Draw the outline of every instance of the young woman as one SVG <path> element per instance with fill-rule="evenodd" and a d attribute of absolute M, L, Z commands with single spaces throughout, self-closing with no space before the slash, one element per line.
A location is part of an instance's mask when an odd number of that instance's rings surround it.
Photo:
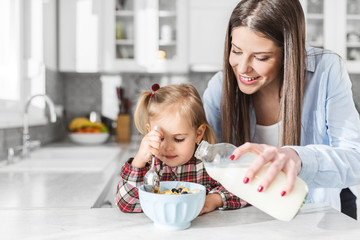
<path fill-rule="evenodd" d="M 356 218 L 356 197 L 347 187 L 360 184 L 360 126 L 359 115 L 355 108 L 352 96 L 350 80 L 343 61 L 338 55 L 332 52 L 305 46 L 305 22 L 302 8 L 298 0 L 243 0 L 235 8 L 230 16 L 225 42 L 224 65 L 223 71 L 216 74 L 209 82 L 203 98 L 207 119 L 220 141 L 232 143 L 239 146 L 231 158 L 237 160 L 244 152 L 251 151 L 260 155 L 249 168 L 243 184 L 251 181 L 262 166 L 271 161 L 271 166 L 257 191 L 265 191 L 280 171 L 287 173 L 287 183 L 280 194 L 284 196 L 292 190 L 297 175 L 308 184 L 310 189 L 306 202 L 325 202 L 351 216 Z M 344 201 L 340 203 L 340 192 Z"/>
<path fill-rule="evenodd" d="M 159 176 L 161 181 L 182 181 L 200 183 L 206 187 L 207 194 L 204 206 L 200 214 L 211 212 L 217 208 L 228 209 L 237 209 L 248 204 L 227 191 L 217 182 L 208 175 L 202 162 L 193 156 L 196 149 L 196 145 L 203 139 L 211 143 L 215 142 L 214 134 L 207 122 L 201 99 L 197 91 L 193 86 L 188 84 L 170 85 L 160 88 L 157 84 L 153 86 L 153 92 L 149 91 L 145 91 L 140 95 L 134 118 L 136 127 L 144 136 L 136 156 L 125 163 L 121 170 L 121 179 L 118 185 L 116 197 L 117 204 L 121 211 L 126 212 L 142 212 L 138 197 L 138 188 L 143 182 L 144 177 L 146 173 L 150 168 L 150 162 L 152 155 L 156 156 L 155 169 Z M 152 130 L 156 125 L 160 131 Z"/>

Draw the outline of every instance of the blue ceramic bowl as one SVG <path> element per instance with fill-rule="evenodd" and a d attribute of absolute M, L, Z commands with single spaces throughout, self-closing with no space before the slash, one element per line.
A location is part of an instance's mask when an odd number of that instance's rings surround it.
<path fill-rule="evenodd" d="M 169 195 L 146 192 L 143 185 L 139 187 L 139 197 L 141 206 L 144 213 L 154 222 L 155 226 L 165 229 L 176 230 L 181 230 L 190 227 L 192 220 L 196 218 L 202 209 L 205 201 L 206 191 L 205 187 L 199 184 L 187 182 L 171 181 L 167 181 L 163 182 L 160 182 L 160 191 L 163 191 L 182 186 L 188 188 L 189 190 L 198 189 L 201 191 L 194 193 L 179 195 Z"/>

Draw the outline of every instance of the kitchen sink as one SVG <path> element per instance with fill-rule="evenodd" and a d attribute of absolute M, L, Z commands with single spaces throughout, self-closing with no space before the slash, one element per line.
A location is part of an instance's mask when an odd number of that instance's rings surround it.
<path fill-rule="evenodd" d="M 120 146 L 76 146 L 73 145 L 69 146 L 65 146 L 43 147 L 31 153 L 30 159 L 18 160 L 13 164 L 1 167 L 0 172 L 7 172 L 12 171 L 16 172 L 23 171 L 35 171 L 58 172 L 100 172 L 104 170 L 112 160 L 114 160 L 121 150 Z"/>

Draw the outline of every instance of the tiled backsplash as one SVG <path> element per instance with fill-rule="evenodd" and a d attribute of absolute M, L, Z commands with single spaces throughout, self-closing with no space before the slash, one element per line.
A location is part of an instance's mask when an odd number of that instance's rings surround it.
<path fill-rule="evenodd" d="M 90 111 L 94 111 L 101 112 L 101 99 L 102 87 L 100 79 L 101 74 L 88 74 L 66 73 L 62 73 L 61 78 L 64 83 L 65 95 L 64 106 L 67 123 L 76 117 L 80 117 L 88 115 Z M 159 83 L 160 85 L 183 82 L 189 82 L 196 86 L 201 96 L 207 85 L 207 81 L 212 77 L 213 73 L 191 73 L 187 75 L 166 75 L 166 76 L 159 74 L 140 74 L 136 73 L 132 74 L 121 74 L 122 82 L 121 86 L 124 88 L 124 96 L 130 100 L 132 108 L 130 109 L 132 114 L 136 105 L 138 95 L 144 90 L 151 90 L 152 84 Z M 133 124 L 132 129 L 132 134 L 137 135 L 138 134 Z M 117 89 L 113 89 L 114 93 Z"/>
<path fill-rule="evenodd" d="M 70 120 L 74 118 L 88 115 L 90 111 L 94 111 L 101 112 L 102 100 L 102 85 L 100 79 L 101 74 L 95 73 L 58 73 L 47 70 L 47 80 L 46 89 L 47 93 L 57 105 L 63 105 L 65 110 L 64 114 L 64 118 L 60 118 L 56 123 L 45 126 L 30 127 L 30 134 L 32 139 L 40 140 L 43 143 L 58 141 L 66 138 L 67 126 Z M 184 75 L 139 74 L 139 73 L 130 74 L 122 74 L 122 86 L 125 91 L 125 97 L 129 99 L 132 103 L 132 113 L 134 110 L 138 94 L 144 90 L 150 90 L 153 83 L 159 83 L 160 85 L 183 82 L 188 82 L 196 86 L 201 96 L 206 88 L 208 80 L 212 77 L 214 73 L 191 73 Z M 0 160 L 6 158 L 7 148 L 22 144 L 22 128 L 13 128 L 9 129 L 0 129 Z M 351 75 L 353 86 L 353 97 L 358 110 L 360 110 L 360 75 Z M 133 125 L 132 127 L 132 135 L 139 135 Z"/>
<path fill-rule="evenodd" d="M 66 112 L 67 121 L 68 121 L 75 117 L 86 116 L 89 112 L 94 110 L 100 112 L 101 112 L 101 89 L 100 74 L 89 74 L 67 73 L 60 74 L 65 86 L 65 98 L 64 105 Z M 136 104 L 138 95 L 144 90 L 151 90 L 152 84 L 157 83 L 161 85 L 168 84 L 186 82 L 193 84 L 198 90 L 201 96 L 206 88 L 208 81 L 215 73 L 191 73 L 184 75 L 169 75 L 151 74 L 127 73 L 122 75 L 122 86 L 124 89 L 124 95 L 132 102 L 132 112 L 134 111 Z M 360 113 L 360 75 L 350 75 L 353 83 L 353 95 L 356 106 Z"/>
<path fill-rule="evenodd" d="M 76 117 L 88 115 L 91 111 L 101 112 L 101 97 L 102 89 L 100 78 L 100 74 L 90 73 L 61 73 L 60 78 L 64 85 L 64 106 L 67 123 Z"/>

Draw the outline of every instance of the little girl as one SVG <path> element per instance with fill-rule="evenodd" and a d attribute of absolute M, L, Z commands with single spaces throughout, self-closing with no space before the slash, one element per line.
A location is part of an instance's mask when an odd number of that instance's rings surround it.
<path fill-rule="evenodd" d="M 160 88 L 157 83 L 152 86 L 153 92 L 145 91 L 140 95 L 134 117 L 135 124 L 138 131 L 144 135 L 137 153 L 135 157 L 128 160 L 123 166 L 121 170 L 121 179 L 117 187 L 116 202 L 121 211 L 126 212 L 141 212 L 142 210 L 139 202 L 138 187 L 143 183 L 145 174 L 149 170 L 152 155 L 156 156 L 155 165 L 155 170 L 158 174 L 161 181 L 182 181 L 198 183 L 205 186 L 207 195 L 204 206 L 200 214 L 211 212 L 217 208 L 224 209 L 236 209 L 247 205 L 247 203 L 229 192 L 219 183 L 213 179 L 208 175 L 202 162 L 193 156 L 197 145 L 203 139 L 211 143 L 215 143 L 215 136 L 206 119 L 201 99 L 195 87 L 189 84 L 171 85 Z M 153 130 L 156 125 L 160 131 Z"/>

